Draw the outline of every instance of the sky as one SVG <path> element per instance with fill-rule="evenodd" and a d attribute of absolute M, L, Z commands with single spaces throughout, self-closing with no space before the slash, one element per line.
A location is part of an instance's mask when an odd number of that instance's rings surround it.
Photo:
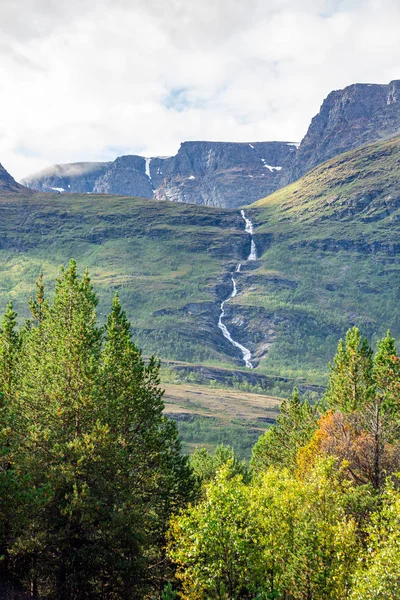
<path fill-rule="evenodd" d="M 0 0 L 0 162 L 18 180 L 53 163 L 112 160 L 123 153 L 151 156 L 176 154 L 181 142 L 188 140 L 238 141 L 300 141 L 328 92 L 355 83 L 385 83 L 400 78 L 400 1 L 394 0 Z"/>

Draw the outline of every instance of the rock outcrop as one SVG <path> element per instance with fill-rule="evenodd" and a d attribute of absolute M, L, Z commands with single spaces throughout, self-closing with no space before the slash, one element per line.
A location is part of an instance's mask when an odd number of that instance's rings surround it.
<path fill-rule="evenodd" d="M 0 193 L 13 194 L 18 193 L 29 193 L 28 189 L 22 185 L 18 184 L 14 179 L 4 168 L 0 163 Z"/>
<path fill-rule="evenodd" d="M 77 163 L 62 165 L 56 165 L 25 179 L 24 183 L 33 190 L 85 193 L 103 193 L 171 200 L 181 202 L 221 207 L 235 208 L 270 194 L 281 186 L 282 177 L 294 160 L 296 153 L 296 144 L 283 142 L 231 143 L 217 142 L 184 142 L 175 156 L 146 158 L 134 155 L 123 156 L 110 163 Z"/>
<path fill-rule="evenodd" d="M 112 163 L 103 162 L 81 162 L 77 163 L 63 164 L 61 165 L 57 164 L 47 168 L 23 180 L 23 184 L 36 191 L 47 192 L 64 192 L 87 193 L 92 193 L 97 182 L 106 172 Z"/>
<path fill-rule="evenodd" d="M 400 80 L 395 80 L 387 85 L 371 84 L 354 84 L 343 89 L 331 92 L 324 101 L 318 114 L 313 118 L 308 130 L 300 145 L 294 162 L 289 170 L 284 173 L 282 183 L 286 184 L 297 179 L 319 164 L 342 153 L 369 143 L 396 136 L 400 133 Z"/>

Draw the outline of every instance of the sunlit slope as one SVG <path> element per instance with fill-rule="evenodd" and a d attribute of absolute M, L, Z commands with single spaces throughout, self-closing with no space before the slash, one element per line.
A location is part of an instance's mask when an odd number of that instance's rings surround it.
<path fill-rule="evenodd" d="M 261 359 L 260 366 L 262 370 L 289 374 L 302 371 L 317 376 L 326 369 L 326 364 L 333 354 L 337 339 L 350 326 L 356 324 L 375 341 L 389 326 L 395 335 L 400 336 L 400 261 L 400 137 L 386 142 L 367 146 L 344 154 L 318 167 L 293 184 L 251 205 L 247 210 L 256 225 L 255 239 L 261 255 L 257 268 L 242 275 L 242 289 L 248 290 L 234 299 L 237 303 L 233 311 L 236 319 L 247 319 L 247 331 L 261 329 L 265 333 L 259 342 L 252 336 Z M 270 347 L 261 346 L 269 335 Z"/>
<path fill-rule="evenodd" d="M 99 315 L 104 320 L 114 292 L 118 292 L 132 322 L 136 341 L 145 353 L 155 352 L 158 356 L 183 360 L 230 362 L 229 350 L 218 328 L 219 285 L 231 261 L 245 253 L 244 248 L 250 244 L 239 214 L 228 210 L 159 201 L 113 196 L 39 194 L 34 196 L 4 196 L 0 198 L 0 308 L 3 312 L 7 302 L 12 298 L 18 311 L 26 317 L 26 301 L 34 290 L 34 283 L 41 269 L 49 283 L 55 278 L 60 265 L 75 257 L 81 270 L 88 266 L 100 298 Z"/>

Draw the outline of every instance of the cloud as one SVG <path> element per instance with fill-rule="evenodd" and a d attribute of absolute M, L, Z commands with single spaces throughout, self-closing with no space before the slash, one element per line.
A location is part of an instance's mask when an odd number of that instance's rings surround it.
<path fill-rule="evenodd" d="M 245 3 L 238 0 L 72 0 L 62 3 L 51 0 L 3 0 L 0 4 L 0 62 L 2 123 L 0 127 L 0 161 L 17 179 L 52 163 L 86 160 L 110 160 L 121 154 L 167 155 L 175 153 L 181 141 L 199 139 L 235 141 L 286 140 L 299 141 L 304 134 L 311 118 L 329 92 L 355 82 L 385 83 L 399 77 L 399 45 L 397 31 L 400 8 L 396 0 L 249 0 Z"/>

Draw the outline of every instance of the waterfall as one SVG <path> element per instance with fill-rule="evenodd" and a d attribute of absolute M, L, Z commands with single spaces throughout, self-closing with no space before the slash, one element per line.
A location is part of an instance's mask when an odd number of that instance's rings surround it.
<path fill-rule="evenodd" d="M 250 253 L 247 259 L 249 261 L 253 261 L 257 259 L 257 255 L 255 243 L 253 237 L 254 229 L 251 220 L 246 217 L 244 210 L 241 210 L 241 215 L 242 217 L 245 222 L 245 231 L 250 234 L 251 238 L 251 246 Z"/>
<path fill-rule="evenodd" d="M 233 339 L 229 331 L 223 321 L 225 314 L 224 308 L 226 303 L 237 295 L 237 286 L 233 275 L 231 275 L 232 286 L 232 290 L 229 296 L 221 303 L 220 308 L 221 311 L 219 316 L 218 325 L 224 336 L 231 344 L 241 350 L 244 362 L 246 367 L 252 369 L 251 356 L 252 356 L 250 350 L 245 347 L 241 344 Z M 245 222 L 245 231 L 251 235 L 251 246 L 250 253 L 246 261 L 253 261 L 257 259 L 257 255 L 255 243 L 253 237 L 253 225 L 250 219 L 247 219 L 244 210 L 241 210 L 241 215 Z M 241 272 L 242 263 L 238 263 L 235 270 L 236 274 Z"/>

